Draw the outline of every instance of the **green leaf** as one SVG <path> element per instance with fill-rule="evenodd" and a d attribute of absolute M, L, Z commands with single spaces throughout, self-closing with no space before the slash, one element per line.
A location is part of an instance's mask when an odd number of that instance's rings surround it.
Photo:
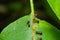
<path fill-rule="evenodd" d="M 59 19 L 60 21 L 60 0 L 47 0 L 53 11 L 54 11 L 56 15 Z"/>
<path fill-rule="evenodd" d="M 42 36 L 41 36 L 43 40 L 60 40 L 60 30 L 59 30 L 49 23 L 43 20 L 40 20 L 39 24 L 37 25 L 39 26 L 37 30 L 42 32 Z"/>
<path fill-rule="evenodd" d="M 60 2 L 59 3 L 60 0 L 42 0 L 42 5 L 44 6 L 47 16 L 58 25 L 60 25 L 60 4 L 59 6 Z"/>
<path fill-rule="evenodd" d="M 30 27 L 28 27 L 27 22 L 30 21 L 30 15 L 28 15 L 21 18 L 19 18 L 19 19 L 15 21 L 10 24 L 5 28 L 4 29 L 1 33 L 3 36 L 3 38 L 2 36 L 3 40 L 32 40 L 32 28 Z M 39 20 L 39 23 L 36 24 L 36 31 L 38 31 L 42 32 L 42 35 L 36 34 L 36 40 L 40 38 L 42 38 L 44 40 L 60 40 L 60 30 L 59 30 L 52 25 L 47 22 L 43 20 Z"/>
<path fill-rule="evenodd" d="M 5 40 L 32 40 L 32 32 L 30 27 L 28 27 L 27 22 L 27 21 L 31 20 L 29 19 L 30 17 L 29 16 L 25 16 L 21 18 L 20 18 L 14 22 L 8 25 L 8 26 L 0 33 L 6 37 L 2 38 Z"/>
<path fill-rule="evenodd" d="M 0 40 L 4 40 L 2 39 L 4 38 L 2 34 L 0 34 Z"/>

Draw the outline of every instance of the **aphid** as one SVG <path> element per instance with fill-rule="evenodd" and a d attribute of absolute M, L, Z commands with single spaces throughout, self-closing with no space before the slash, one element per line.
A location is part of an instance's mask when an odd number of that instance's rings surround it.
<path fill-rule="evenodd" d="M 39 23 L 38 19 L 36 22 Z"/>
<path fill-rule="evenodd" d="M 39 21 L 34 18 L 33 21 L 35 23 L 39 23 Z"/>
<path fill-rule="evenodd" d="M 42 32 L 36 31 L 36 34 L 42 35 Z"/>
<path fill-rule="evenodd" d="M 42 40 L 42 38 L 38 38 L 37 40 Z"/>
<path fill-rule="evenodd" d="M 30 21 L 27 22 L 28 27 L 30 27 Z"/>
<path fill-rule="evenodd" d="M 42 40 L 42 38 L 38 39 L 41 40 Z"/>

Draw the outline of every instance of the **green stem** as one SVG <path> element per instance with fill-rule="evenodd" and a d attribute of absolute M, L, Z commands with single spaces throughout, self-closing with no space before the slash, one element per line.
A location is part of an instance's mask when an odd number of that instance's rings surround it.
<path fill-rule="evenodd" d="M 33 0 L 30 0 L 31 10 L 31 20 L 32 32 L 32 40 L 35 40 L 35 28 L 34 30 L 35 27 L 33 22 L 34 16 L 34 7 Z"/>
<path fill-rule="evenodd" d="M 34 7 L 33 0 L 30 0 L 31 10 L 31 15 L 34 16 Z"/>

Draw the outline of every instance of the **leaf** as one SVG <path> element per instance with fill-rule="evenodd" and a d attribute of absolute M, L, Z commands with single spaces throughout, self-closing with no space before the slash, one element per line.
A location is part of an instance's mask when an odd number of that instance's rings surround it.
<path fill-rule="evenodd" d="M 49 23 L 43 20 L 40 20 L 39 24 L 37 25 L 39 26 L 37 30 L 41 32 L 42 32 L 42 36 L 41 36 L 43 40 L 60 40 L 60 30 L 59 30 Z"/>
<path fill-rule="evenodd" d="M 53 11 L 54 11 L 56 15 L 59 19 L 60 21 L 60 0 L 47 0 Z"/>
<path fill-rule="evenodd" d="M 19 19 L 15 21 L 10 24 L 5 28 L 4 29 L 1 33 L 3 35 L 5 36 L 1 38 L 3 38 L 3 40 L 32 40 L 32 31 L 31 27 L 28 27 L 27 22 L 30 21 L 30 15 L 26 15 L 28 16 L 25 16 L 21 18 L 19 18 Z M 36 34 L 36 40 L 39 39 L 43 38 L 41 39 L 46 40 L 60 40 L 60 30 L 56 29 L 54 26 L 43 20 L 37 20 L 40 22 L 36 24 L 36 31 L 41 32 L 42 32 L 42 35 Z"/>
<path fill-rule="evenodd" d="M 0 34 L 0 40 L 3 40 L 3 36 L 4 35 Z"/>
<path fill-rule="evenodd" d="M 25 16 L 21 18 L 20 18 L 14 22 L 8 25 L 8 26 L 0 33 L 6 37 L 2 38 L 5 40 L 32 40 L 32 35 L 31 34 L 32 32 L 30 27 L 28 27 L 27 22 L 27 21 L 31 20 L 29 19 L 30 17 L 29 16 Z"/>
<path fill-rule="evenodd" d="M 60 25 L 60 10 L 59 12 L 60 8 L 59 7 L 60 7 L 60 6 L 59 6 L 60 2 L 59 3 L 60 0 L 42 0 L 42 4 L 44 7 L 47 15 L 50 19 L 50 22 L 52 20 L 53 21 L 58 25 Z"/>

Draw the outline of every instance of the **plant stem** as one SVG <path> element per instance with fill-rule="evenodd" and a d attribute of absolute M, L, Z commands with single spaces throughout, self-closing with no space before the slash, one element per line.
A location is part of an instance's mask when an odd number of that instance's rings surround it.
<path fill-rule="evenodd" d="M 33 17 L 34 15 L 34 7 L 33 0 L 30 0 L 31 9 L 31 13 Z"/>
<path fill-rule="evenodd" d="M 30 0 L 31 10 L 31 20 L 32 32 L 32 40 L 35 40 L 35 25 L 33 21 L 34 17 L 34 7 L 33 0 Z"/>

